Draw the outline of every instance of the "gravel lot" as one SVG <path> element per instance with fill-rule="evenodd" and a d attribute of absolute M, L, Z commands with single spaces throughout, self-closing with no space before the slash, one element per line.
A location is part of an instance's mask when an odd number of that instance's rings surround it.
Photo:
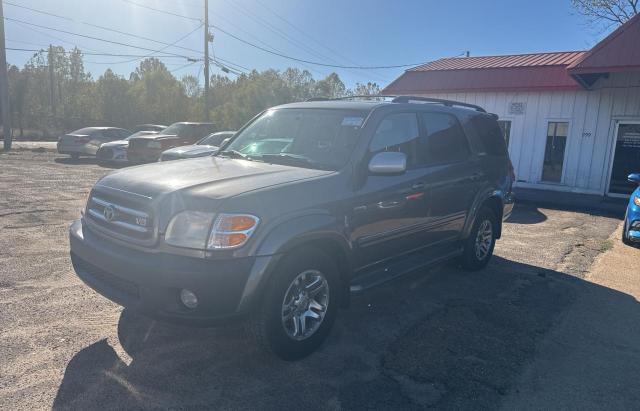
<path fill-rule="evenodd" d="M 0 409 L 174 408 L 263 409 L 301 408 L 318 409 L 425 409 L 494 409 L 519 392 L 518 382 L 526 369 L 538 357 L 540 345 L 584 292 L 594 293 L 614 304 L 629 297 L 584 280 L 595 257 L 612 246 L 609 237 L 620 220 L 602 216 L 519 205 L 496 248 L 496 257 L 485 271 L 470 274 L 448 265 L 417 273 L 398 282 L 354 298 L 350 309 L 342 311 L 327 344 L 317 353 L 298 363 L 287 363 L 258 354 L 244 341 L 240 328 L 195 329 L 170 326 L 147 320 L 115 305 L 82 284 L 72 270 L 68 256 L 67 227 L 78 216 L 92 184 L 107 171 L 89 160 L 76 162 L 45 152 L 20 151 L 0 154 Z"/>

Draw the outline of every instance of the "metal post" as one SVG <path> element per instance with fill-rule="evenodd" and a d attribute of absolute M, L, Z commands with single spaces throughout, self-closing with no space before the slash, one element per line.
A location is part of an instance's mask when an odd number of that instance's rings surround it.
<path fill-rule="evenodd" d="M 207 121 L 209 120 L 209 103 L 210 105 L 209 96 L 209 82 L 210 78 L 209 69 L 209 30 L 208 7 L 208 0 L 204 0 L 204 8 L 205 6 L 204 15 L 204 75 L 205 79 L 204 92 L 204 120 Z"/>
<path fill-rule="evenodd" d="M 48 56 L 49 84 L 50 88 L 49 91 L 49 100 L 51 113 L 55 118 L 56 112 L 55 98 L 54 65 L 54 61 L 53 46 L 50 44 Z"/>
<path fill-rule="evenodd" d="M 6 58 L 4 21 L 3 6 L 2 0 L 0 0 L 0 108 L 2 120 L 4 137 L 4 151 L 9 151 L 11 148 L 11 131 L 10 120 L 9 97 L 9 93 Z"/>

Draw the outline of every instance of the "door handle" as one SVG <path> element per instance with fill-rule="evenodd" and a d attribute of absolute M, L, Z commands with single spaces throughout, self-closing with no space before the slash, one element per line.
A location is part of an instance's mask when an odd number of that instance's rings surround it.
<path fill-rule="evenodd" d="M 404 203 L 400 201 L 391 200 L 393 201 L 382 201 L 376 204 L 379 209 L 391 209 L 399 207 Z"/>

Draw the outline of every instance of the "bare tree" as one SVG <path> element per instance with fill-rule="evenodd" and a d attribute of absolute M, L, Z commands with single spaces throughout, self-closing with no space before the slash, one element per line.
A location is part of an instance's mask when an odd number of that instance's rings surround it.
<path fill-rule="evenodd" d="M 639 0 L 571 0 L 572 5 L 578 13 L 586 17 L 591 25 L 595 25 L 604 30 L 623 24 L 637 14 L 639 10 Z"/>

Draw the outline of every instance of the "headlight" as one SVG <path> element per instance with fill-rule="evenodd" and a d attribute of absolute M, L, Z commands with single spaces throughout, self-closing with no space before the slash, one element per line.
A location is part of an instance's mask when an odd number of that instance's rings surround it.
<path fill-rule="evenodd" d="M 634 203 L 636 206 L 640 206 L 640 197 L 638 196 L 634 196 Z"/>
<path fill-rule="evenodd" d="M 213 215 L 209 213 L 194 211 L 185 211 L 177 214 L 172 218 L 167 228 L 165 235 L 165 243 L 172 245 L 182 247 L 200 249 L 204 249 L 207 241 L 213 219 Z"/>
<path fill-rule="evenodd" d="M 230 249 L 240 247 L 246 243 L 255 230 L 259 222 L 259 218 L 251 215 L 243 214 L 220 214 L 216 219 L 211 231 L 207 244 L 207 249 Z"/>
<path fill-rule="evenodd" d="M 157 149 L 162 148 L 162 143 L 158 141 L 152 141 L 147 144 L 148 149 L 149 148 L 152 148 Z"/>

